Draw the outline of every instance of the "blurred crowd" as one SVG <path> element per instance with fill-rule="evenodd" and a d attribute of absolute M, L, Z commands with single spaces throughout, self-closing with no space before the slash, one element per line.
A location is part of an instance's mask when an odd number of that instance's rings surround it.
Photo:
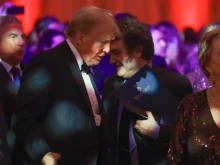
<path fill-rule="evenodd" d="M 33 164 L 56 165 L 78 164 L 83 165 L 149 165 L 165 165 L 166 159 L 168 165 L 175 164 L 214 164 L 220 163 L 220 142 L 219 138 L 220 118 L 220 77 L 219 68 L 220 22 L 211 23 L 196 32 L 189 26 L 180 32 L 171 21 L 161 21 L 153 25 L 140 22 L 136 16 L 129 13 L 119 13 L 112 15 L 109 11 L 93 6 L 82 7 L 69 23 L 64 23 L 54 16 L 46 16 L 37 20 L 29 34 L 24 34 L 21 22 L 13 15 L 9 15 L 8 10 L 14 4 L 6 3 L 0 7 L 0 140 L 0 165 L 22 165 Z M 135 81 L 135 86 L 130 86 L 119 92 L 122 97 L 117 93 L 127 84 Z M 136 93 L 128 100 L 126 96 L 133 93 L 134 89 Z M 158 111 L 153 110 L 157 105 L 161 106 Z M 138 80 L 134 80 L 135 75 L 139 75 Z M 158 94 L 165 94 L 161 98 Z M 123 103 L 124 99 L 130 103 Z M 3 152 L 8 154 L 1 156 Z M 140 76 L 143 72 L 144 76 Z"/>
<path fill-rule="evenodd" d="M 218 22 L 211 23 L 206 26 L 201 28 L 198 32 L 194 31 L 192 27 L 186 27 L 183 31 L 179 31 L 173 23 L 169 21 L 161 21 L 156 24 L 151 26 L 151 31 L 153 39 L 155 55 L 154 59 L 155 63 L 159 66 L 176 72 L 182 74 L 187 75 L 191 82 L 193 87 L 194 92 L 200 91 L 210 86 L 207 79 L 201 71 L 198 60 L 198 42 L 201 37 L 204 33 L 209 31 L 216 27 L 220 27 L 220 23 Z M 67 24 L 59 21 L 59 19 L 53 16 L 46 16 L 41 18 L 40 18 L 35 22 L 34 27 L 30 33 L 26 35 L 26 40 L 24 56 L 22 63 L 27 64 L 32 57 L 37 55 L 42 51 L 50 49 L 54 47 L 66 39 L 63 32 Z M 100 65 L 93 68 L 93 70 L 96 76 L 96 79 L 99 91 L 103 90 L 102 89 L 103 83 L 106 77 L 114 73 L 116 73 L 116 69 L 109 63 L 109 57 L 105 56 Z M 8 7 L 9 8 L 14 4 L 6 2 L 0 9 L 0 14 L 5 16 Z M 130 13 L 118 13 L 119 16 L 125 15 Z M 107 67 L 104 73 L 102 70 L 103 67 Z"/>

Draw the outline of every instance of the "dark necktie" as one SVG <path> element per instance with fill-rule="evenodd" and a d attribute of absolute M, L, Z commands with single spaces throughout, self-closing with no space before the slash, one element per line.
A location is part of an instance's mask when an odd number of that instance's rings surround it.
<path fill-rule="evenodd" d="M 10 72 L 13 76 L 13 80 L 17 87 L 21 86 L 20 85 L 20 78 L 21 80 L 20 70 L 16 67 L 12 67 L 10 71 Z"/>
<path fill-rule="evenodd" d="M 90 68 L 84 61 L 81 67 L 81 71 L 83 72 L 83 71 L 88 74 L 88 73 L 92 72 L 90 70 Z"/>

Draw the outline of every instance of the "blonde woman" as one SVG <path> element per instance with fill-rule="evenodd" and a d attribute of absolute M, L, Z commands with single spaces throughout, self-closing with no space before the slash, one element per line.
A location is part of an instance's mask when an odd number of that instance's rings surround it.
<path fill-rule="evenodd" d="M 175 129 L 168 151 L 167 162 L 168 165 L 182 164 L 186 165 L 205 164 L 220 164 L 220 27 L 213 30 L 204 34 L 201 39 L 199 43 L 199 62 L 202 70 L 209 80 L 212 85 L 212 87 L 197 93 L 186 96 L 182 101 L 179 107 Z"/>

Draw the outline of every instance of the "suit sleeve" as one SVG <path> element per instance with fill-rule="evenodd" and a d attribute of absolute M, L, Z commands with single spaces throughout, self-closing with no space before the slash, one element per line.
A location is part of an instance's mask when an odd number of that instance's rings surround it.
<path fill-rule="evenodd" d="M 168 151 L 167 160 L 167 164 L 170 165 L 177 165 L 181 164 L 182 165 L 187 164 L 186 160 L 187 158 L 187 139 L 188 125 L 190 118 L 190 105 L 191 105 L 190 101 L 190 97 L 185 97 L 180 104 L 178 111 L 177 119 L 174 132 L 173 133 L 170 143 Z"/>
<path fill-rule="evenodd" d="M 3 111 L 3 103 L 1 95 L 1 90 L 0 92 L 0 142 L 1 140 L 0 147 L 0 154 L 1 152 L 0 160 L 0 164 L 3 165 L 11 165 L 11 160 L 10 156 L 9 147 L 7 141 L 7 135 L 6 137 L 7 133 L 8 129 L 7 129 L 5 117 Z"/>
<path fill-rule="evenodd" d="M 187 94 L 191 94 L 192 92 L 192 88 L 191 84 L 189 80 L 186 76 L 182 75 L 180 76 L 178 76 L 178 80 L 175 84 L 177 85 L 178 84 L 180 85 L 176 87 L 179 91 L 179 93 L 177 90 L 175 91 L 177 99 L 181 101 Z M 164 143 L 169 143 L 171 136 L 171 132 L 172 132 L 174 128 L 173 126 L 165 125 L 160 124 L 160 128 L 159 135 L 157 140 Z"/>
<path fill-rule="evenodd" d="M 17 100 L 18 102 L 17 109 L 13 115 L 12 120 L 12 126 L 15 132 L 17 139 L 22 145 L 33 164 L 40 164 L 43 157 L 46 153 L 50 151 L 49 145 L 45 139 L 44 140 L 43 133 L 41 127 L 42 122 L 43 122 L 47 112 L 49 111 L 51 102 L 50 92 L 51 86 L 51 77 L 46 67 L 42 65 L 35 67 L 29 67 L 24 73 L 22 79 L 20 88 L 18 92 Z"/>

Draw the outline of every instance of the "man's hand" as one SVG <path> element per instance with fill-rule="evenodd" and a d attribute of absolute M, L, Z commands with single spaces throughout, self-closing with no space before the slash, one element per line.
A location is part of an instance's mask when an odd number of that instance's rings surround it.
<path fill-rule="evenodd" d="M 58 159 L 60 159 L 61 155 L 57 153 L 54 153 L 50 152 L 48 153 L 43 157 L 42 161 L 43 165 L 58 165 L 57 162 Z"/>
<path fill-rule="evenodd" d="M 146 111 L 146 113 L 148 117 L 148 119 L 146 120 L 137 120 L 134 126 L 135 130 L 136 128 L 137 130 L 141 135 L 150 137 L 154 139 L 158 139 L 157 138 L 159 134 L 160 127 L 154 117 L 150 111 Z"/>

